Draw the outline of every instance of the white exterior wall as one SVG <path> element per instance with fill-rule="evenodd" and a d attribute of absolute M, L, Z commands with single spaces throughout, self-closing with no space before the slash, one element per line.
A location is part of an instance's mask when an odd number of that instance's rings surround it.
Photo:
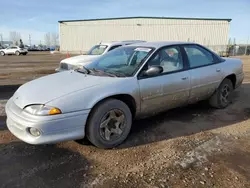
<path fill-rule="evenodd" d="M 148 18 L 131 18 L 129 19 L 99 20 L 91 21 L 79 21 L 59 23 L 60 39 L 60 48 L 62 52 L 71 52 L 78 53 L 87 51 L 94 45 L 101 42 L 128 40 L 164 41 L 187 41 L 196 42 L 208 46 L 227 45 L 228 42 L 229 22 L 225 20 L 208 20 L 170 19 Z"/>

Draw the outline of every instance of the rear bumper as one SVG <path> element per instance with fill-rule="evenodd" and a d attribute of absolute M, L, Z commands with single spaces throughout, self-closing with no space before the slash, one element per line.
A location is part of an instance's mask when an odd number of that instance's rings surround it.
<path fill-rule="evenodd" d="M 63 114 L 51 116 L 36 116 L 28 114 L 14 104 L 11 98 L 7 103 L 5 108 L 7 116 L 7 126 L 11 133 L 21 140 L 27 143 L 36 145 L 39 144 L 45 144 L 56 143 L 62 141 L 79 139 L 85 137 L 85 126 L 88 116 L 89 110 L 82 111 Z M 41 131 L 41 135 L 37 137 L 32 136 L 28 130 L 32 127 L 36 128 Z"/>
<path fill-rule="evenodd" d="M 244 73 L 243 73 L 236 75 L 236 81 L 235 88 L 237 88 L 243 83 L 244 77 Z"/>
<path fill-rule="evenodd" d="M 26 50 L 19 50 L 19 51 L 21 54 L 28 53 L 28 51 Z"/>

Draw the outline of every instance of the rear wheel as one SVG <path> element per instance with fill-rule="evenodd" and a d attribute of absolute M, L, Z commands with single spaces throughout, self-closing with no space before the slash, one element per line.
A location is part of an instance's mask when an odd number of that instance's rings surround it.
<path fill-rule="evenodd" d="M 27 55 L 27 53 L 23 53 L 23 55 Z"/>
<path fill-rule="evenodd" d="M 21 52 L 17 51 L 16 50 L 15 55 L 19 56 L 21 54 L 19 53 Z"/>
<path fill-rule="evenodd" d="M 1 56 L 4 56 L 6 54 L 2 51 L 0 52 Z"/>
<path fill-rule="evenodd" d="M 209 100 L 210 105 L 213 107 L 221 109 L 222 108 L 226 108 L 232 101 L 232 97 L 231 95 L 234 88 L 233 87 L 232 81 L 226 78 L 226 79 L 223 80 L 219 87 L 213 95 Z"/>
<path fill-rule="evenodd" d="M 100 148 L 112 148 L 122 143 L 127 137 L 130 131 L 132 123 L 132 115 L 130 110 L 127 105 L 123 102 L 119 100 L 113 99 L 107 99 L 96 106 L 91 113 L 87 125 L 86 129 L 86 133 L 87 137 L 91 143 Z"/>

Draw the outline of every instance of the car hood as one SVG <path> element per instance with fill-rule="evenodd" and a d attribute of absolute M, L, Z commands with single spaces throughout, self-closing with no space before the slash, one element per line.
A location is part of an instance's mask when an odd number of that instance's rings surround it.
<path fill-rule="evenodd" d="M 13 96 L 13 100 L 18 107 L 23 108 L 28 105 L 35 104 L 45 104 L 58 98 L 74 92 L 91 88 L 101 84 L 108 83 L 113 81 L 117 78 L 109 77 L 102 77 L 101 80 L 99 76 L 85 75 L 87 74 L 80 73 L 73 71 L 67 71 L 53 74 L 43 77 L 37 79 L 29 82 L 19 87 Z"/>
<path fill-rule="evenodd" d="M 80 56 L 76 56 L 62 60 L 62 61 L 60 62 L 65 63 L 73 65 L 83 65 L 88 62 L 90 62 L 98 58 L 99 57 L 101 56 L 99 55 L 78 55 Z"/>

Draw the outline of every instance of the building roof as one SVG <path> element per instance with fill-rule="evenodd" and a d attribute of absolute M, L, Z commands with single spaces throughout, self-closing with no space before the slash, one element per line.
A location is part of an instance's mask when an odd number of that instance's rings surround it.
<path fill-rule="evenodd" d="M 197 43 L 189 42 L 173 41 L 154 41 L 156 42 L 151 42 L 137 43 L 129 45 L 130 46 L 134 46 L 147 47 L 160 48 L 164 46 L 173 45 L 189 44 L 195 44 Z"/>
<path fill-rule="evenodd" d="M 59 23 L 68 22 L 86 21 L 96 21 L 109 20 L 113 20 L 130 19 L 170 19 L 187 20 L 204 20 L 221 21 L 227 21 L 229 22 L 233 19 L 225 18 L 198 18 L 182 17 L 149 17 L 143 16 L 139 16 L 137 17 L 124 17 L 110 18 L 106 18 L 90 19 L 74 20 L 64 20 L 58 21 Z"/>

